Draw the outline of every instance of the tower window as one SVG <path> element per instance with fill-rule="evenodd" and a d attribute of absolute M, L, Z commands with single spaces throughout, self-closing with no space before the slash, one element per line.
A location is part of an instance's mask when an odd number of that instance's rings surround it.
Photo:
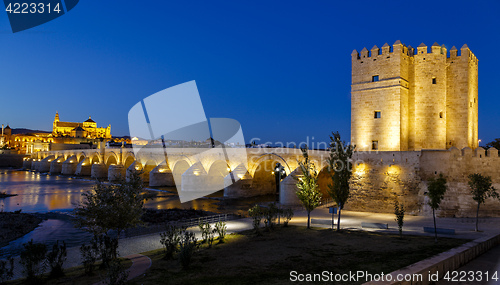
<path fill-rule="evenodd" d="M 440 112 L 439 115 L 440 118 L 443 118 L 443 112 Z"/>
<path fill-rule="evenodd" d="M 373 142 L 372 140 L 372 150 L 378 150 L 378 140 L 374 140 Z"/>
<path fill-rule="evenodd" d="M 432 84 L 436 84 L 436 79 L 434 76 L 432 79 Z"/>
<path fill-rule="evenodd" d="M 379 81 L 379 75 L 376 75 L 372 76 L 372 82 L 376 82 Z"/>
<path fill-rule="evenodd" d="M 374 114 L 374 118 L 376 119 L 381 118 L 381 111 L 375 111 Z"/>

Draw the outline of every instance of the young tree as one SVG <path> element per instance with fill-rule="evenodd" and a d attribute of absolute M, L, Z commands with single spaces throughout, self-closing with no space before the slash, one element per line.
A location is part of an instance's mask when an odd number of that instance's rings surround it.
<path fill-rule="evenodd" d="M 404 219 L 405 211 L 404 204 L 399 204 L 399 203 L 396 199 L 395 204 L 395 212 L 394 212 L 396 217 L 395 221 L 397 221 L 400 237 L 401 239 L 402 237 L 402 232 L 404 223 Z"/>
<path fill-rule="evenodd" d="M 307 151 L 307 147 L 301 149 L 305 161 L 299 161 L 299 166 L 302 172 L 303 176 L 297 179 L 297 188 L 299 189 L 296 193 L 299 200 L 301 201 L 307 212 L 308 217 L 307 224 L 307 228 L 310 229 L 310 214 L 319 204 L 321 200 L 322 195 L 319 191 L 318 180 L 318 176 L 313 163 L 309 159 Z"/>
<path fill-rule="evenodd" d="M 485 201 L 488 197 L 499 198 L 500 197 L 496 190 L 492 185 L 492 181 L 490 176 L 484 176 L 480 174 L 476 173 L 468 176 L 469 180 L 468 183 L 471 189 L 471 193 L 474 199 L 477 203 L 476 220 L 476 226 L 475 231 L 479 231 L 478 228 L 478 219 L 480 204 L 485 203 Z"/>
<path fill-rule="evenodd" d="M 143 195 L 143 183 L 140 172 L 133 172 L 128 182 L 123 179 L 115 184 L 105 184 L 97 182 L 94 189 L 82 194 L 85 198 L 83 202 L 74 210 L 77 226 L 81 227 L 95 235 L 106 234 L 110 230 L 114 230 L 118 232 L 118 237 L 123 230 L 134 227 L 141 223 L 141 217 L 143 213 L 144 196 Z"/>
<path fill-rule="evenodd" d="M 352 167 L 351 158 L 355 148 L 353 145 L 346 145 L 346 143 L 342 141 L 339 132 L 332 132 L 330 145 L 330 154 L 327 160 L 328 164 L 328 169 L 333 183 L 328 185 L 328 193 L 337 204 L 338 206 L 338 215 L 337 230 L 340 230 L 341 211 L 344 207 L 350 195 L 350 191 L 349 182 L 352 176 Z"/>
<path fill-rule="evenodd" d="M 438 209 L 441 202 L 447 189 L 447 185 L 446 184 L 447 182 L 443 175 L 441 173 L 437 179 L 433 178 L 430 179 L 428 185 L 428 189 L 429 205 L 432 209 L 433 211 L 433 215 L 435 234 L 435 242 L 437 242 L 437 232 L 435 214 L 435 210 Z"/>

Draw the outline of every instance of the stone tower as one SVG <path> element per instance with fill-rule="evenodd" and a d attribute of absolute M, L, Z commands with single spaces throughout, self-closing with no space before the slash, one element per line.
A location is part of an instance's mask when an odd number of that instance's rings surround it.
<path fill-rule="evenodd" d="M 359 54 L 355 49 L 352 53 L 351 118 L 351 142 L 356 144 L 358 150 L 402 151 L 428 149 L 447 149 L 453 146 L 459 148 L 468 147 L 475 149 L 478 145 L 478 60 L 465 44 L 461 49 L 459 56 L 456 47 L 451 48 L 449 56 L 445 47 L 434 43 L 429 53 L 427 46 L 423 43 L 415 49 L 398 41 L 391 46 L 385 44 L 380 48 L 374 46 L 369 52 L 365 47 Z"/>

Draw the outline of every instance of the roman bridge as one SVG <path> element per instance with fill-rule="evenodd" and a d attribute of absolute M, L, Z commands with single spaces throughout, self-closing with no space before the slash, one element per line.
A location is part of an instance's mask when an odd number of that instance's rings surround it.
<path fill-rule="evenodd" d="M 203 177 L 212 177 L 224 192 L 225 197 L 234 198 L 256 196 L 276 193 L 276 185 L 274 171 L 277 162 L 284 167 L 287 176 L 281 183 L 281 191 L 289 192 L 295 188 L 296 180 L 292 178 L 301 175 L 301 170 L 297 169 L 299 160 L 303 160 L 301 149 L 283 148 L 224 148 L 229 156 L 237 159 L 229 159 L 220 151 L 209 152 L 217 149 L 205 149 L 202 156 L 199 148 L 173 148 L 167 149 L 168 155 L 166 160 L 163 148 L 149 149 L 142 149 L 136 157 L 132 148 L 114 147 L 105 148 L 35 152 L 24 159 L 23 168 L 43 173 L 58 174 L 73 176 L 84 176 L 111 181 L 115 181 L 122 177 L 129 177 L 131 172 L 139 170 L 143 172 L 143 179 L 152 187 L 166 186 L 171 187 L 180 182 L 183 187 L 189 183 L 194 183 L 197 179 L 203 183 Z M 308 154 L 316 169 L 321 174 L 319 183 L 322 190 L 326 191 L 329 177 L 326 172 L 326 159 L 329 155 L 328 151 L 309 150 Z M 293 190 L 293 195 L 279 195 L 282 203 L 297 203 L 296 197 Z"/>

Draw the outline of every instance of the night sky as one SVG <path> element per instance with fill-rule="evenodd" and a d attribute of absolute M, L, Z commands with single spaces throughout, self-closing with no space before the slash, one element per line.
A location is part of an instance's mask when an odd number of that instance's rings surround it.
<path fill-rule="evenodd" d="M 422 41 L 430 47 L 435 41 L 449 49 L 454 45 L 459 49 L 465 42 L 479 60 L 479 137 L 484 143 L 500 137 L 500 96 L 497 90 L 500 62 L 500 1 L 408 1 L 264 1 L 110 1 L 82 0 L 73 10 L 52 22 L 13 35 L 5 12 L 0 12 L 0 122 L 15 128 L 51 130 L 55 111 L 59 112 L 62 121 L 85 121 L 90 114 L 100 127 L 110 124 L 113 136 L 128 135 L 127 115 L 130 108 L 142 99 L 163 89 L 195 79 L 208 117 L 226 117 L 238 120 L 242 125 L 246 141 L 257 138 L 262 142 L 279 142 L 326 141 L 331 131 L 339 131 L 346 141 L 350 137 L 350 100 L 351 52 L 375 45 L 392 44 L 397 40 L 416 48 Z"/>

